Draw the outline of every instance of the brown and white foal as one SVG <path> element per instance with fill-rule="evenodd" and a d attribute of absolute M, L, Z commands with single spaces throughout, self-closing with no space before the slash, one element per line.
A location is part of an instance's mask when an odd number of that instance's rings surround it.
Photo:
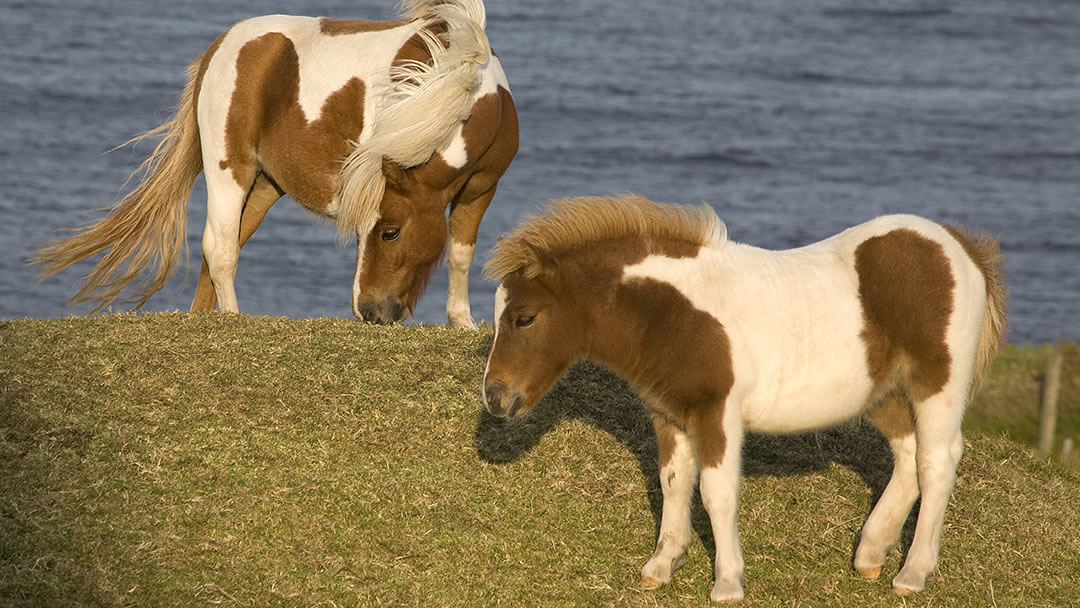
<path fill-rule="evenodd" d="M 660 205 L 633 195 L 619 198 L 580 198 L 557 201 L 544 216 L 531 219 L 501 240 L 484 272 L 500 282 L 495 299 L 495 336 L 483 380 L 484 400 L 489 413 L 502 417 L 521 415 L 534 406 L 575 359 L 588 358 L 604 363 L 624 377 L 648 405 L 657 435 L 664 505 L 657 547 L 640 574 L 644 587 L 660 587 L 683 562 L 691 536 L 690 499 L 697 479 L 717 544 L 712 600 L 742 599 L 743 563 L 736 520 L 743 432 L 789 433 L 820 429 L 865 414 L 886 435 L 896 458 L 892 477 L 862 529 L 853 565 L 863 578 L 876 579 L 918 495 L 923 495 L 915 536 L 892 589 L 900 593 L 922 590 L 936 565 L 945 511 L 963 448 L 960 427 L 966 403 L 1003 340 L 1006 299 L 997 242 L 907 214 L 880 217 L 824 240 L 792 251 L 769 251 L 727 240 L 725 226 L 710 209 Z"/>

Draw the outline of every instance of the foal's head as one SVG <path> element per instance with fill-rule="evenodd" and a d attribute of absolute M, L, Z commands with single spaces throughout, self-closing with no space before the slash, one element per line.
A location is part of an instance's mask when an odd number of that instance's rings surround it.
<path fill-rule="evenodd" d="M 512 417 L 526 412 L 535 405 L 566 370 L 585 350 L 588 329 L 580 301 L 568 296 L 566 282 L 553 269 L 543 270 L 538 267 L 516 271 L 505 277 L 495 293 L 495 337 L 483 381 L 483 394 L 487 410 L 497 417 Z"/>
<path fill-rule="evenodd" d="M 446 205 L 442 192 L 430 187 L 393 163 L 384 163 L 385 189 L 379 211 L 379 216 L 372 229 L 366 233 L 358 232 L 357 261 L 353 289 L 353 314 L 360 320 L 378 323 L 400 322 L 410 316 L 445 248 L 447 238 Z"/>
<path fill-rule="evenodd" d="M 496 331 L 483 382 L 484 403 L 491 415 L 511 417 L 526 412 L 535 405 L 575 359 L 583 357 L 611 358 L 619 333 L 627 331 L 634 295 L 623 287 L 623 268 L 653 254 L 674 257 L 694 256 L 701 245 L 724 239 L 723 225 L 710 209 L 657 204 L 632 194 L 615 198 L 601 197 L 572 198 L 554 202 L 546 215 L 525 223 L 499 242 L 485 270 L 486 277 L 501 281 L 496 293 L 495 314 Z"/>

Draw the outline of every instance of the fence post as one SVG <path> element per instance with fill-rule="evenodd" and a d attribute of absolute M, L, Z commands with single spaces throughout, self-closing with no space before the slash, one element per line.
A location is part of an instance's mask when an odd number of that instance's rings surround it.
<path fill-rule="evenodd" d="M 1055 347 L 1047 368 L 1043 386 L 1040 421 L 1040 428 L 1038 449 L 1040 457 L 1049 457 L 1053 451 L 1057 412 L 1057 405 L 1063 359 L 1062 347 L 1060 341 Z"/>
<path fill-rule="evenodd" d="M 1063 444 L 1060 456 L 1061 464 L 1065 466 L 1069 466 L 1069 461 L 1074 445 L 1074 440 L 1071 438 L 1066 438 L 1063 442 Z"/>

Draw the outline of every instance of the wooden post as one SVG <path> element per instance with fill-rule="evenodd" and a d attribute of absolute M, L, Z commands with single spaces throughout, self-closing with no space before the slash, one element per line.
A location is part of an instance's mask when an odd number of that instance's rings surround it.
<path fill-rule="evenodd" d="M 1053 450 L 1057 413 L 1057 406 L 1063 360 L 1062 345 L 1058 343 L 1055 348 L 1048 365 L 1043 387 L 1040 422 L 1040 428 L 1038 449 L 1040 457 L 1047 457 L 1051 455 Z"/>
<path fill-rule="evenodd" d="M 1063 442 L 1060 458 L 1061 464 L 1064 466 L 1068 466 L 1070 457 L 1074 446 L 1074 440 L 1071 438 L 1066 438 Z"/>

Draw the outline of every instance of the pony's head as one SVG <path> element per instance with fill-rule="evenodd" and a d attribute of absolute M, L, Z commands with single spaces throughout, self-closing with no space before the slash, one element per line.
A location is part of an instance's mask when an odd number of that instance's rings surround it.
<path fill-rule="evenodd" d="M 392 161 L 384 160 L 385 189 L 377 218 L 369 231 L 357 231 L 357 262 L 353 285 L 352 310 L 356 318 L 367 322 L 384 323 L 400 322 L 410 316 L 445 248 L 447 233 L 443 192 L 432 188 Z"/>
<path fill-rule="evenodd" d="M 631 329 L 627 307 L 635 307 L 634 296 L 623 281 L 623 268 L 652 254 L 677 257 L 694 256 L 702 245 L 720 243 L 727 237 L 723 224 L 708 207 L 697 208 L 658 204 L 633 194 L 616 197 L 578 197 L 552 202 L 546 215 L 531 219 L 499 241 L 484 271 L 486 278 L 500 281 L 495 300 L 495 336 L 483 380 L 483 397 L 488 412 L 501 417 L 520 415 L 533 407 L 576 359 L 587 357 L 613 362 L 622 342 L 619 335 Z"/>
<path fill-rule="evenodd" d="M 497 289 L 495 299 L 495 336 L 483 379 L 483 396 L 488 412 L 499 417 L 513 417 L 529 411 L 548 391 L 574 361 L 585 353 L 587 324 L 573 297 L 567 293 L 567 284 L 556 270 L 536 270 L 534 275 L 531 270 L 519 270 L 504 278 Z"/>
<path fill-rule="evenodd" d="M 413 169 L 425 165 L 437 151 L 447 148 L 460 125 L 469 118 L 481 80 L 480 71 L 491 53 L 484 30 L 484 4 L 476 0 L 406 0 L 401 4 L 406 21 L 426 20 L 416 34 L 421 43 L 388 69 L 388 88 L 374 110 L 373 127 L 343 162 L 337 201 L 339 235 L 357 235 L 357 267 L 353 284 L 353 314 L 361 320 L 383 323 L 400 321 L 410 315 L 446 245 L 446 188 L 454 176 L 444 176 L 437 188 L 431 179 L 418 179 Z"/>

